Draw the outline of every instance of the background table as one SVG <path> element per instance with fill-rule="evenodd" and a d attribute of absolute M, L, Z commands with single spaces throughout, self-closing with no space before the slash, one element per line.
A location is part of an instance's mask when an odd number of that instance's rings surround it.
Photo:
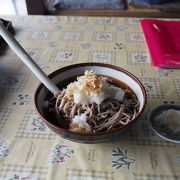
<path fill-rule="evenodd" d="M 134 126 L 123 135 L 112 141 L 99 144 L 82 144 L 69 141 L 60 137 L 48 129 L 35 111 L 33 99 L 34 93 L 39 83 L 35 76 L 31 73 L 8 46 L 0 57 L 0 180 L 58 180 L 62 179 L 69 180 L 163 180 L 180 180 L 180 144 L 170 143 L 160 138 L 149 129 L 147 115 L 150 110 L 159 104 L 168 103 L 180 103 L 180 70 L 175 70 L 161 69 L 151 66 L 151 62 L 139 22 L 140 19 L 134 18 L 65 17 L 51 16 L 11 16 L 2 18 L 12 21 L 16 33 L 15 36 L 20 43 L 47 74 L 51 73 L 57 69 L 70 64 L 84 62 L 97 62 L 108 63 L 122 67 L 134 74 L 141 80 L 145 87 L 148 95 L 148 102 L 143 115 Z"/>

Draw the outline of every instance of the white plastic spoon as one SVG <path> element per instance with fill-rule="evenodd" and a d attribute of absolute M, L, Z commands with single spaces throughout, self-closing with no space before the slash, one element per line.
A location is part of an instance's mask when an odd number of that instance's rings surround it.
<path fill-rule="evenodd" d="M 48 77 L 34 61 L 22 47 L 8 30 L 6 29 L 0 19 L 0 34 L 2 37 L 12 49 L 18 56 L 27 66 L 37 77 L 45 86 L 50 92 L 56 96 L 58 94 L 59 90 L 58 88 Z"/>

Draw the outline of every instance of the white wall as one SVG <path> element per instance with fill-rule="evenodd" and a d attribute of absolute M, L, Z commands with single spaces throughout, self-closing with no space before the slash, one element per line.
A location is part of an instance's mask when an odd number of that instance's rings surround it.
<path fill-rule="evenodd" d="M 27 15 L 27 8 L 25 0 L 15 0 L 17 9 L 18 13 L 17 11 L 18 15 Z"/>
<path fill-rule="evenodd" d="M 15 9 L 13 5 L 12 0 L 0 0 L 0 15 L 15 15 L 16 14 Z"/>
<path fill-rule="evenodd" d="M 26 1 L 24 0 L 0 0 L 0 15 L 27 15 L 27 10 Z"/>

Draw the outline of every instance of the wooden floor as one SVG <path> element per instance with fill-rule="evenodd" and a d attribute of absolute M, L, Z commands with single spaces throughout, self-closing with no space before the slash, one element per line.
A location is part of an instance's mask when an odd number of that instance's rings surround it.
<path fill-rule="evenodd" d="M 86 9 L 78 10 L 69 10 L 71 9 L 63 10 L 64 9 L 58 10 L 53 10 L 52 13 L 53 15 L 76 16 L 99 16 L 116 17 L 149 17 L 170 18 L 180 18 L 180 11 L 178 12 L 163 12 L 161 11 L 162 10 L 156 9 L 136 8 L 131 6 L 126 2 L 127 9 L 121 10 L 84 10 Z"/>

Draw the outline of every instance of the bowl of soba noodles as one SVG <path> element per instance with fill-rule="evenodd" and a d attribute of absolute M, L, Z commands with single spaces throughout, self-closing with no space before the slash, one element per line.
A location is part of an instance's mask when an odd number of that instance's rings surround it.
<path fill-rule="evenodd" d="M 48 91 L 46 87 L 42 84 L 39 85 L 35 93 L 35 106 L 37 111 L 47 126 L 53 131 L 64 138 L 75 142 L 86 143 L 98 143 L 107 141 L 119 137 L 123 133 L 125 133 L 128 128 L 136 122 L 143 111 L 145 107 L 147 99 L 145 89 L 140 81 L 133 74 L 122 68 L 108 64 L 96 63 L 81 63 L 67 66 L 59 69 L 52 73 L 48 76 L 58 87 L 61 91 L 55 96 Z"/>

